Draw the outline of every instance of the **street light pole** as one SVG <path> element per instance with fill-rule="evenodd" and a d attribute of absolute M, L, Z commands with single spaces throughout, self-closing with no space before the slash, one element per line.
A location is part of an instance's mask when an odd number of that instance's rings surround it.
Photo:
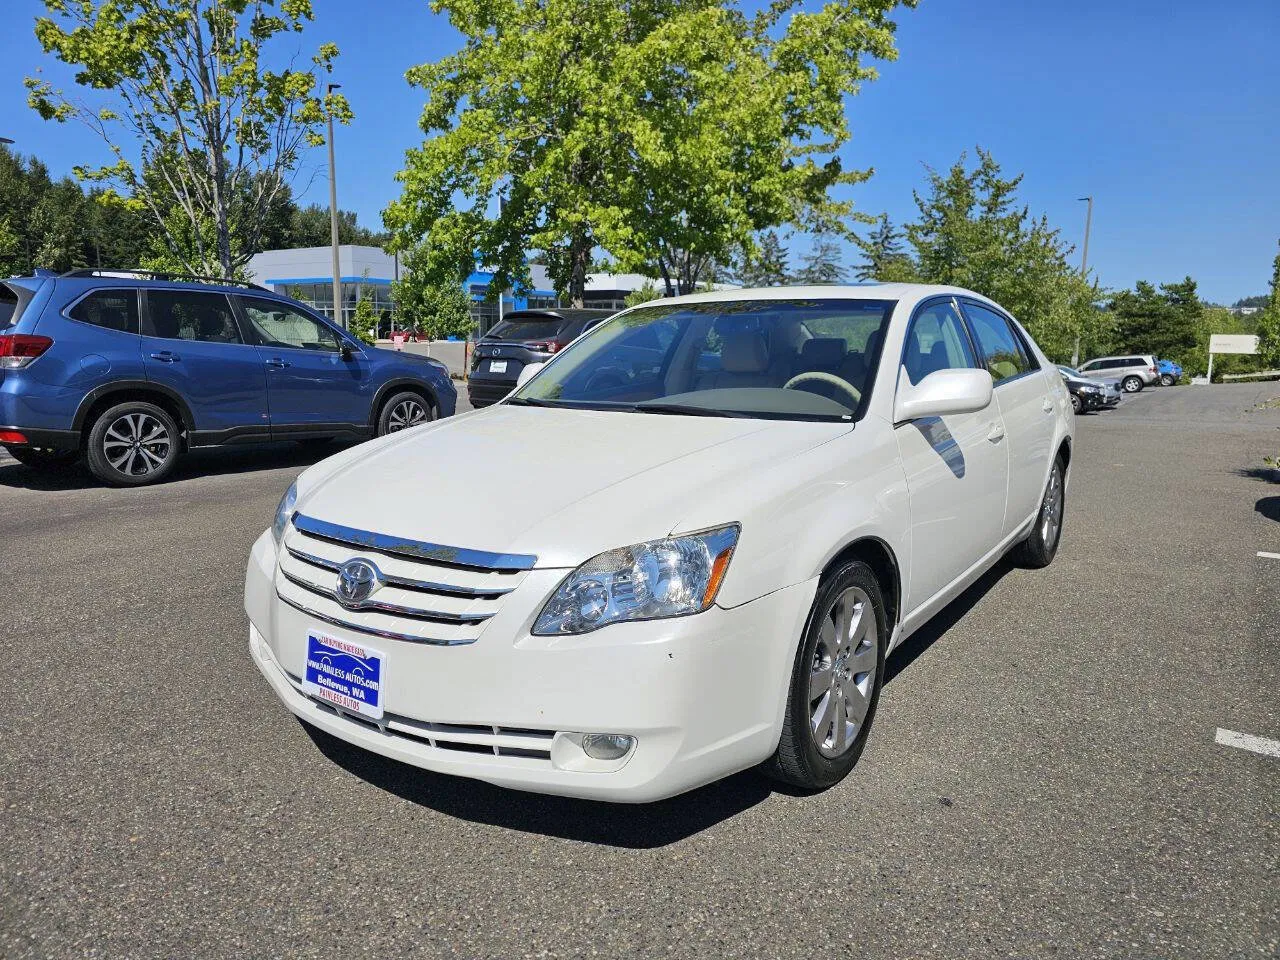
<path fill-rule="evenodd" d="M 336 175 L 333 120 L 332 109 L 328 109 L 328 150 L 332 267 L 334 314 L 335 319 L 345 330 L 347 326 L 342 300 L 339 252 L 339 226 L 336 187 Z M 334 91 L 341 88 L 341 84 L 329 83 L 326 89 L 326 98 Z"/>
<path fill-rule="evenodd" d="M 1091 227 L 1092 212 L 1094 199 L 1091 195 L 1077 199 L 1081 201 L 1087 201 L 1087 207 L 1086 222 L 1083 242 L 1081 272 L 1083 277 L 1087 282 L 1087 268 L 1088 250 Z M 1072 362 L 1072 367 L 1078 366 L 1079 360 L 1081 336 L 1079 330 L 1076 336 Z"/>

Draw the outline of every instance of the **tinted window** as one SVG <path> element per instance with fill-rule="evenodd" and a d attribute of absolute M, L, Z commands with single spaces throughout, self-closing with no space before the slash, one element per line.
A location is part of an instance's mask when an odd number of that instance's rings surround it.
<path fill-rule="evenodd" d="M 17 295 L 8 285 L 0 284 L 0 329 L 13 325 L 16 321 L 15 316 L 17 312 L 18 300 Z"/>
<path fill-rule="evenodd" d="M 987 369 L 997 383 L 1019 375 L 1036 367 L 1014 329 L 1004 317 L 992 311 L 977 305 L 966 303 L 964 308 L 984 358 Z"/>
<path fill-rule="evenodd" d="M 340 351 L 339 337 L 328 327 L 312 317 L 277 301 L 246 297 L 241 299 L 250 324 L 262 344 L 271 346 L 332 352 Z"/>
<path fill-rule="evenodd" d="M 977 368 L 972 348 L 961 319 L 950 300 L 927 306 L 914 319 L 904 347 L 903 364 L 912 383 L 917 384 L 928 374 L 942 369 Z"/>
<path fill-rule="evenodd" d="M 152 336 L 168 339 L 218 343 L 242 343 L 229 301 L 224 294 L 194 292 L 190 291 L 151 289 L 147 293 L 147 308 Z"/>
<path fill-rule="evenodd" d="M 486 336 L 490 339 L 523 341 L 530 340 L 549 340 L 557 337 L 564 322 L 555 318 L 536 318 L 538 319 L 505 320 L 495 325 Z"/>
<path fill-rule="evenodd" d="M 109 329 L 136 334 L 139 328 L 137 294 L 135 290 L 104 290 L 89 294 L 73 307 L 69 313 L 72 318 L 82 322 Z"/>

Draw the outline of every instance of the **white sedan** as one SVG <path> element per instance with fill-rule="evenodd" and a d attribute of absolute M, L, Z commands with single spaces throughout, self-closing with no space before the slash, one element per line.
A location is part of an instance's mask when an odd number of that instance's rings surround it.
<path fill-rule="evenodd" d="M 1058 549 L 1075 426 L 1068 395 L 1057 370 L 1018 323 L 995 303 L 961 288 L 911 285 L 735 290 L 662 300 L 626 311 L 585 334 L 493 407 L 400 432 L 341 452 L 304 472 L 282 500 L 275 523 L 253 546 L 244 592 L 253 660 L 283 703 L 302 720 L 356 746 L 433 771 L 472 777 L 517 789 L 632 803 L 661 799 L 753 766 L 804 790 L 830 787 L 849 773 L 863 749 L 874 718 L 888 654 L 1007 552 L 1031 568 L 1047 566 Z"/>

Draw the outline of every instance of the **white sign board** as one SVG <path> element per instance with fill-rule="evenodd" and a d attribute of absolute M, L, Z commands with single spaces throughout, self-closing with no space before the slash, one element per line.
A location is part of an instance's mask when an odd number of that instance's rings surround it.
<path fill-rule="evenodd" d="M 1254 335 L 1215 334 L 1210 336 L 1209 353 L 1214 354 L 1256 354 L 1259 338 Z"/>

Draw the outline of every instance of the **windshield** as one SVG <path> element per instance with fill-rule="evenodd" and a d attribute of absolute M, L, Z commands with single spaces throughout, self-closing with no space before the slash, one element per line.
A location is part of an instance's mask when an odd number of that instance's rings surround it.
<path fill-rule="evenodd" d="M 864 411 L 879 358 L 879 349 L 895 301 L 834 299 L 744 300 L 646 306 L 606 321 L 585 335 L 516 392 L 508 402 L 534 406 L 547 405 L 635 412 L 795 419 L 854 420 Z"/>

